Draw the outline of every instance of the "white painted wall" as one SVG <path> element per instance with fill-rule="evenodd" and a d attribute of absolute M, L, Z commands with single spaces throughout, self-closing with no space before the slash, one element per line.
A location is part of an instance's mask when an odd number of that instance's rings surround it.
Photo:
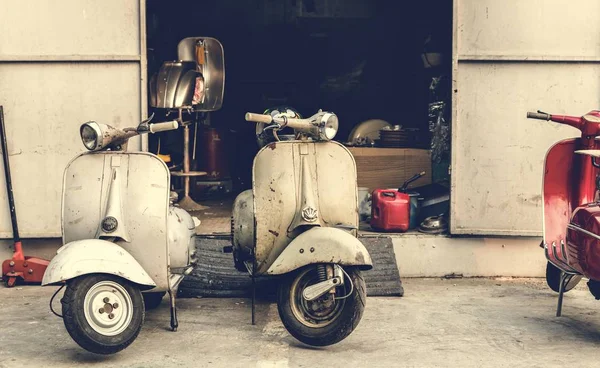
<path fill-rule="evenodd" d="M 120 127 L 137 125 L 146 111 L 145 0 L 60 0 L 56 1 L 38 0 L 16 1 L 0 0 L 0 103 L 4 107 L 13 185 L 21 237 L 57 237 L 61 235 L 60 220 L 60 203 L 63 171 L 69 160 L 84 149 L 79 137 L 79 127 L 84 121 L 94 120 Z M 0 238 L 12 237 L 12 233 L 5 189 L 4 168 L 0 166 Z M 141 148 L 139 140 L 129 146 Z"/>
<path fill-rule="evenodd" d="M 393 236 L 392 239 L 397 263 L 401 277 L 442 277 L 453 273 L 461 274 L 465 277 L 493 277 L 497 276 L 518 277 L 543 277 L 545 273 L 546 261 L 543 251 L 539 246 L 541 239 L 525 237 L 520 238 L 508 237 L 486 238 L 482 237 L 454 238 L 426 235 Z"/>
<path fill-rule="evenodd" d="M 525 119 L 526 112 L 541 109 L 551 113 L 581 115 L 600 106 L 600 24 L 596 19 L 600 11 L 600 2 L 596 0 L 455 0 L 454 84 L 452 154 L 451 230 L 453 234 L 508 235 L 540 235 L 542 228 L 541 187 L 543 159 L 546 151 L 557 139 L 578 135 L 578 130 L 549 123 Z"/>

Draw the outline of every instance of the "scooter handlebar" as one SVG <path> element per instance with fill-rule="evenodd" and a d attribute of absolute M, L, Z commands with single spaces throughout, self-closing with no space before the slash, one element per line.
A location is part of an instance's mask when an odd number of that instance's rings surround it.
<path fill-rule="evenodd" d="M 274 123 L 279 124 L 283 127 L 288 127 L 294 129 L 305 130 L 311 128 L 311 119 L 306 119 L 288 118 L 284 116 L 277 116 L 273 117 L 269 115 L 262 114 L 252 113 L 247 112 L 245 116 L 245 120 L 258 123 L 264 123 L 269 124 Z"/>
<path fill-rule="evenodd" d="M 527 112 L 527 118 L 530 119 L 535 119 L 548 121 L 551 120 L 551 116 L 550 114 L 535 112 Z"/>
<path fill-rule="evenodd" d="M 263 114 L 260 114 L 247 112 L 245 116 L 245 120 L 250 122 L 263 123 L 269 124 L 273 121 L 272 116 Z"/>
<path fill-rule="evenodd" d="M 176 130 L 179 126 L 177 120 L 167 122 L 150 124 L 149 126 L 149 130 L 151 133 L 164 132 L 162 131 Z"/>

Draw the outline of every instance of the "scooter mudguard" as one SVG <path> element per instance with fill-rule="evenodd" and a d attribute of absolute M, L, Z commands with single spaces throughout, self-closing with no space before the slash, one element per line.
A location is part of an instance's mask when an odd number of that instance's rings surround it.
<path fill-rule="evenodd" d="M 310 264 L 323 263 L 331 263 L 346 266 L 358 266 L 364 270 L 368 270 L 372 268 L 372 260 L 365 246 L 355 237 L 351 234 L 343 230 L 330 227 L 314 227 L 295 238 L 284 250 L 277 258 L 269 268 L 266 273 L 272 275 L 282 274 L 287 273 L 299 268 Z"/>
<path fill-rule="evenodd" d="M 53 285 L 87 274 L 100 273 L 111 274 L 123 278 L 139 285 L 143 290 L 152 288 L 157 285 L 130 253 L 117 244 L 105 240 L 95 239 L 88 239 L 70 242 L 58 249 L 57 254 L 51 261 L 44 274 L 41 286 Z"/>
<path fill-rule="evenodd" d="M 593 201 L 593 197 L 595 190 L 595 183 L 593 179 L 597 170 L 590 165 L 584 165 L 584 160 L 590 160 L 588 156 L 575 154 L 576 150 L 580 149 L 581 145 L 579 137 L 560 141 L 550 148 L 545 158 L 543 185 L 543 228 L 544 238 L 543 243 L 547 259 L 553 264 L 564 271 L 571 272 L 578 272 L 569 265 L 566 240 L 567 229 L 573 213 L 579 205 Z M 594 172 L 584 173 L 585 167 Z"/>

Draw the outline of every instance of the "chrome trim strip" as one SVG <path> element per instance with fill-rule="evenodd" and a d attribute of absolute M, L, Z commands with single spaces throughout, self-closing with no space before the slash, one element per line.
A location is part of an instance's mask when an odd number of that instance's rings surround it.
<path fill-rule="evenodd" d="M 571 223 L 567 225 L 567 228 L 572 230 L 579 231 L 589 236 L 593 237 L 598 240 L 600 240 L 600 236 L 584 229 L 578 226 Z"/>

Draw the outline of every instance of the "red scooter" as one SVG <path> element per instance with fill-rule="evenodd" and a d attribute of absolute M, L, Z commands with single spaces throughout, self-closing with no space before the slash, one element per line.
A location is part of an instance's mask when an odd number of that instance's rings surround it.
<path fill-rule="evenodd" d="M 544 166 L 543 189 L 543 241 L 541 245 L 544 249 L 547 260 L 546 279 L 550 288 L 559 294 L 556 316 L 561 316 L 563 294 L 576 286 L 583 277 L 588 279 L 588 287 L 595 299 L 600 299 L 600 198 L 597 194 L 600 189 L 600 142 L 597 138 L 600 134 L 600 111 L 594 110 L 581 117 L 548 114 L 540 111 L 527 113 L 527 118 L 550 121 L 574 127 L 581 131 L 581 137 L 562 140 L 553 145 L 546 154 Z"/>

